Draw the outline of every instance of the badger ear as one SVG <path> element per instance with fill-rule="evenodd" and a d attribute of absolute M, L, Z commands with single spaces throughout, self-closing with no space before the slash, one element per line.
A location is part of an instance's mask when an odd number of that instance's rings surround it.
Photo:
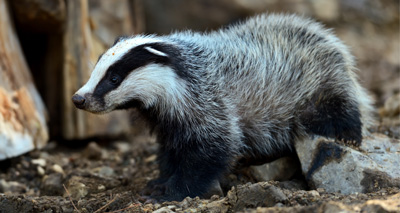
<path fill-rule="evenodd" d="M 169 56 L 165 53 L 160 51 L 148 46 L 144 47 L 144 49 L 145 49 L 149 52 L 156 55 L 163 57 L 167 57 Z"/>

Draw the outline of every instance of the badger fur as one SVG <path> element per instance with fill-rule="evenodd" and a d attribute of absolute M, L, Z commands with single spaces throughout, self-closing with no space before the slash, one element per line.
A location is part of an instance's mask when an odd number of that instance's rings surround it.
<path fill-rule="evenodd" d="M 242 23 L 208 33 L 178 32 L 163 36 L 147 35 L 139 35 L 119 38 L 99 59 L 89 80 L 72 98 L 78 108 L 95 113 L 104 113 L 119 109 L 137 108 L 151 124 L 157 135 L 160 148 L 158 158 L 161 177 L 149 183 L 148 188 L 154 191 L 153 198 L 164 200 L 181 200 L 187 196 L 202 196 L 219 177 L 241 159 L 251 162 L 271 161 L 279 157 L 293 152 L 294 142 L 306 136 L 320 135 L 339 140 L 353 141 L 359 145 L 367 128 L 371 123 L 371 100 L 364 89 L 359 84 L 356 76 L 353 57 L 346 46 L 328 30 L 311 20 L 291 15 L 259 15 Z"/>

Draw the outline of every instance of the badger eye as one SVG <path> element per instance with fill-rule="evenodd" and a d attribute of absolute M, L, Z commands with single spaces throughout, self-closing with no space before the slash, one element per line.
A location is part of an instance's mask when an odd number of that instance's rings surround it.
<path fill-rule="evenodd" d="M 119 77 L 115 75 L 114 75 L 110 77 L 110 81 L 112 84 L 116 84 L 119 83 Z"/>

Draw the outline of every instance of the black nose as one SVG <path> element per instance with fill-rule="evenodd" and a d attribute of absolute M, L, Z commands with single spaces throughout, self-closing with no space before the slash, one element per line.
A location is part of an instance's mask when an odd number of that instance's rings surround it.
<path fill-rule="evenodd" d="M 84 108 L 85 102 L 86 101 L 85 98 L 77 94 L 76 94 L 72 96 L 72 100 L 76 107 L 81 109 Z"/>

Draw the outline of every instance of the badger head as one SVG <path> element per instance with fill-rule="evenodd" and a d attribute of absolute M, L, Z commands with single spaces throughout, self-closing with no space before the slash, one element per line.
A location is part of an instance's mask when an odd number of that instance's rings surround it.
<path fill-rule="evenodd" d="M 162 101 L 165 105 L 165 100 L 172 101 L 176 101 L 181 98 L 181 92 L 184 88 L 184 84 L 180 82 L 173 65 L 176 62 L 173 55 L 176 54 L 176 48 L 172 45 L 152 37 L 140 37 L 126 37 L 118 39 L 113 46 L 101 55 L 87 83 L 73 95 L 72 100 L 76 107 L 94 113 L 106 113 L 116 109 L 125 109 L 135 107 L 141 107 L 148 108 L 158 104 Z"/>

